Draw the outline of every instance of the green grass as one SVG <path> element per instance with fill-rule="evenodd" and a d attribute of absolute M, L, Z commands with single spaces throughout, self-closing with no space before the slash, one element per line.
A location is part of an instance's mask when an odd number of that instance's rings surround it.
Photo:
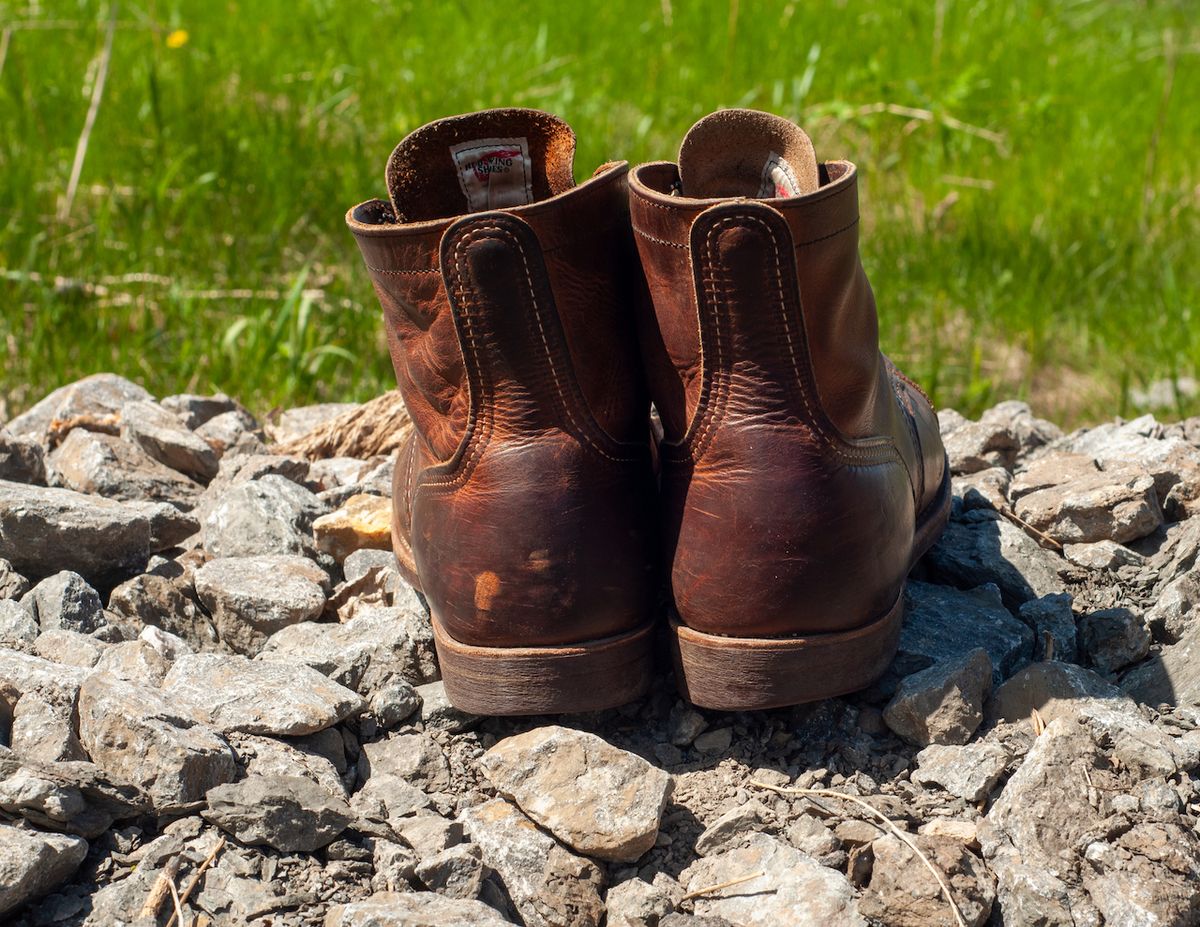
<path fill-rule="evenodd" d="M 109 18 L 108 5 L 64 0 L 0 2 L 0 25 L 12 27 L 0 83 L 0 415 L 13 414 L 56 385 L 104 368 L 139 379 L 155 392 L 226 390 L 263 412 L 275 404 L 370 397 L 392 381 L 375 300 L 342 216 L 351 203 L 383 193 L 383 166 L 392 146 L 410 129 L 439 116 L 497 105 L 537 106 L 562 114 L 578 132 L 577 176 L 609 158 L 670 158 L 691 122 L 719 106 L 753 106 L 793 117 L 811 131 L 821 156 L 852 158 L 863 170 L 864 258 L 880 301 L 883 346 L 946 404 L 972 413 L 1001 398 L 1028 397 L 1039 411 L 1072 423 L 1137 412 L 1131 390 L 1159 378 L 1194 375 L 1200 367 L 1200 331 L 1193 317 L 1200 289 L 1200 24 L 1192 2 L 933 2 L 926 0 L 851 2 L 538 2 L 514 4 L 308 0 L 122 2 L 108 77 L 70 216 L 58 219 Z M 1194 398 L 1159 413 L 1168 418 L 1197 411 Z M 188 30 L 187 44 L 171 49 L 165 39 L 173 29 Z"/>

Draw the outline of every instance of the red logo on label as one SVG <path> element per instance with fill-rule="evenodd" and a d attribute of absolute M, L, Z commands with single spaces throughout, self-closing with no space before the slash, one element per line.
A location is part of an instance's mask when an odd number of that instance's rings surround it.
<path fill-rule="evenodd" d="M 472 171 L 480 181 L 486 180 L 490 174 L 506 170 L 512 166 L 512 159 L 521 155 L 521 148 L 502 148 L 482 154 L 471 166 Z"/>

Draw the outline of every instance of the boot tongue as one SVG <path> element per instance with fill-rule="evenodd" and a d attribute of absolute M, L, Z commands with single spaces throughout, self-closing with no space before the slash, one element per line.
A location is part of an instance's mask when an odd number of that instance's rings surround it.
<path fill-rule="evenodd" d="M 574 186 L 573 165 L 575 138 L 571 129 L 556 116 L 530 109 L 496 109 L 438 120 L 417 129 L 401 141 L 389 158 L 385 178 L 397 222 L 413 222 L 528 204 L 558 194 Z"/>
<path fill-rule="evenodd" d="M 717 112 L 700 120 L 690 130 L 682 142 L 678 162 L 683 195 L 692 198 L 746 197 L 751 198 L 783 198 L 801 196 L 814 192 L 820 186 L 816 157 L 812 143 L 807 134 L 790 121 L 767 113 L 742 109 L 730 109 Z"/>

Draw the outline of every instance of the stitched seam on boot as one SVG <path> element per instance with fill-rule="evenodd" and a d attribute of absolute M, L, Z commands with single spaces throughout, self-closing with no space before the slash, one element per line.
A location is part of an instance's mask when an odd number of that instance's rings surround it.
<path fill-rule="evenodd" d="M 454 291 L 464 306 L 469 306 L 475 295 L 469 299 L 459 268 L 465 247 L 482 236 L 487 238 L 482 233 L 493 232 L 507 240 L 520 254 L 528 288 L 528 297 L 537 321 L 547 360 L 563 410 L 572 426 L 593 450 L 614 464 L 638 462 L 639 457 L 616 457 L 597 445 L 595 436 L 588 433 L 577 421 L 563 391 L 542 321 L 542 309 L 537 298 L 526 254 L 520 241 L 508 230 L 498 225 L 472 227 L 455 244 L 455 264 L 451 271 L 455 282 Z M 476 446 L 467 460 L 460 463 L 461 472 L 441 479 L 423 480 L 422 486 L 452 489 L 466 480 L 482 455 L 483 446 L 490 437 L 491 427 L 494 422 L 493 403 L 484 403 L 481 395 L 481 404 L 488 423 L 488 433 Z M 460 315 L 464 322 L 475 369 L 482 372 L 483 366 L 479 360 L 469 311 Z M 479 375 L 481 386 L 485 377 Z M 468 436 L 472 430 L 468 426 Z"/>
<path fill-rule="evenodd" d="M 750 222 L 760 226 L 766 233 L 771 244 L 779 312 L 783 318 L 789 353 L 801 399 L 808 417 L 809 429 L 829 451 L 844 462 L 853 465 L 867 465 L 897 461 L 908 471 L 907 466 L 891 438 L 883 437 L 864 439 L 863 443 L 851 443 L 837 432 L 821 410 L 812 403 L 810 393 L 815 386 L 803 372 L 794 345 L 782 276 L 782 253 L 774 230 L 758 216 L 739 215 L 724 218 L 713 224 L 706 237 L 705 258 L 707 263 L 705 279 L 706 294 L 713 298 L 713 314 L 720 314 L 720 302 L 713 297 L 709 284 L 715 264 L 713 254 L 715 240 L 724 227 Z M 696 462 L 703 453 L 704 445 L 718 412 L 714 407 L 703 427 L 703 433 L 696 435 L 694 440 L 683 439 L 682 445 L 690 450 L 691 459 Z M 718 365 L 721 359 L 719 325 L 716 342 Z M 726 396 L 714 396 L 713 403 L 724 405 Z M 718 370 L 723 378 L 726 371 Z"/>

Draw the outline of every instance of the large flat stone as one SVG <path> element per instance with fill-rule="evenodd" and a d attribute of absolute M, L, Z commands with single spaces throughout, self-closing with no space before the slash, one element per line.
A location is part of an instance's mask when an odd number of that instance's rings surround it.
<path fill-rule="evenodd" d="M 604 886 L 604 875 L 593 862 L 572 853 L 542 831 L 517 808 L 503 799 L 494 799 L 467 809 L 461 816 L 470 840 L 481 848 L 484 863 L 499 875 L 526 927 L 598 927 L 604 915 L 604 906 L 600 893 Z"/>
<path fill-rule="evenodd" d="M 504 739 L 486 753 L 481 762 L 485 774 L 501 794 L 517 803 L 522 811 L 568 846 L 585 855 L 611 861 L 634 862 L 654 845 L 662 813 L 672 788 L 671 776 L 642 758 L 615 747 L 595 735 L 557 726 L 546 726 Z"/>
<path fill-rule="evenodd" d="M 39 578 L 64 570 L 74 571 L 89 579 L 123 573 L 143 564 L 152 551 L 150 524 L 145 515 L 118 502 L 65 489 L 40 487 L 0 481 L 0 555 L 26 576 Z"/>
<path fill-rule="evenodd" d="M 89 844 L 81 838 L 64 834 L 53 834 L 28 830 L 0 822 L 0 915 L 6 914 L 31 901 L 41 897 L 71 877 L 87 854 Z"/>
<path fill-rule="evenodd" d="M 234 731 L 275 736 L 293 736 L 311 734 L 327 728 L 366 707 L 359 696 L 306 666 L 295 664 L 256 662 L 240 656 L 207 653 L 182 655 L 174 664 L 162 683 L 162 695 L 185 717 L 209 725 L 222 732 Z"/>

